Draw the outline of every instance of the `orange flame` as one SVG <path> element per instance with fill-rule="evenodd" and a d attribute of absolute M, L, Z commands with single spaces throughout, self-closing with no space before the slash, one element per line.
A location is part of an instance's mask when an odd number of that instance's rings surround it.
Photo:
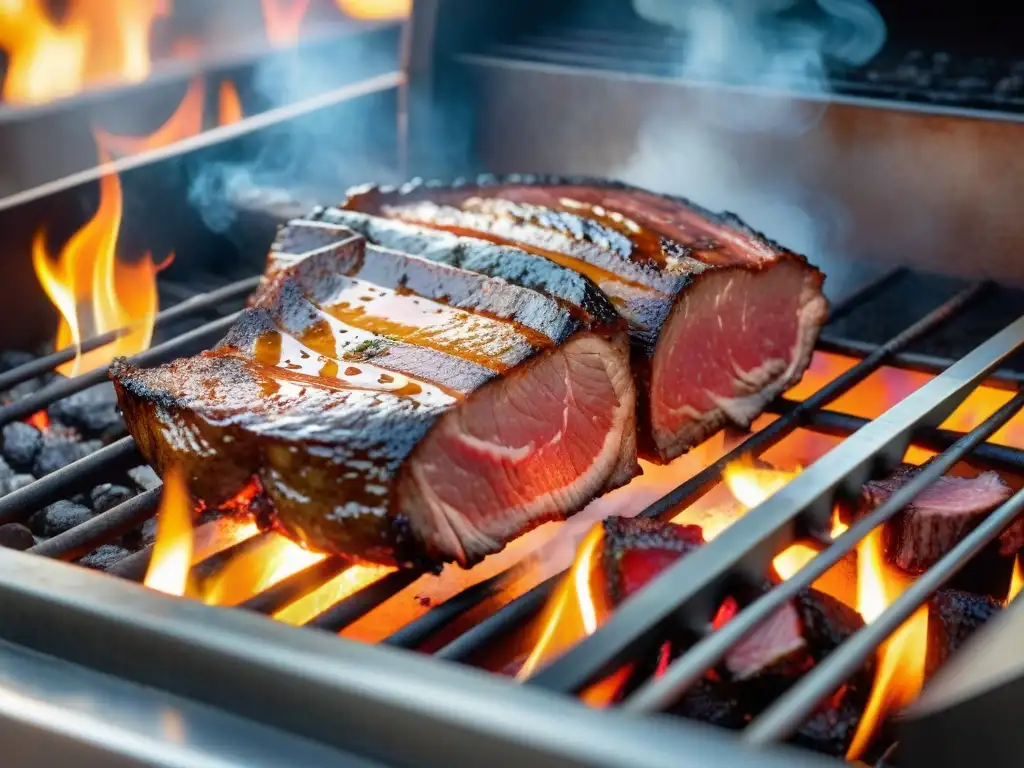
<path fill-rule="evenodd" d="M 338 8 L 349 17 L 357 19 L 370 20 L 389 20 L 406 18 L 411 14 L 412 0 L 336 0 Z"/>
<path fill-rule="evenodd" d="M 1022 567 L 1021 557 L 1019 553 L 1015 558 L 1010 586 L 1007 595 L 1006 604 L 1012 602 L 1024 586 L 1024 567 Z"/>
<path fill-rule="evenodd" d="M 598 627 L 597 612 L 591 587 L 591 577 L 594 553 L 603 536 L 603 528 L 598 525 L 593 527 L 580 544 L 574 564 L 567 577 L 559 587 L 538 640 L 516 677 L 517 680 L 524 680 L 530 677 L 540 665 L 556 655 L 579 637 L 592 634 Z M 569 605 L 574 606 L 579 617 L 577 626 L 568 618 Z"/>
<path fill-rule="evenodd" d="M 351 566 L 316 590 L 294 601 L 274 614 L 275 619 L 296 626 L 304 624 L 327 609 L 334 604 L 365 587 L 377 581 L 395 569 L 382 566 Z"/>
<path fill-rule="evenodd" d="M 25 422 L 40 431 L 45 431 L 49 429 L 50 425 L 50 421 L 48 413 L 46 410 L 39 410 L 24 420 Z"/>
<path fill-rule="evenodd" d="M 298 42 L 303 20 L 310 7 L 310 0 L 262 0 L 262 7 L 266 28 L 267 38 L 273 47 L 284 47 L 292 45 Z"/>
<path fill-rule="evenodd" d="M 150 76 L 152 64 L 150 34 L 156 18 L 170 14 L 171 0 L 71 0 L 62 19 L 57 21 L 49 14 L 47 0 L 3 0 L 0 4 L 0 47 L 8 56 L 7 72 L 0 95 L 4 101 L 22 104 L 38 104 L 73 95 L 82 91 L 88 85 L 104 81 L 140 82 Z"/>
<path fill-rule="evenodd" d="M 918 696 L 924 682 L 928 624 L 927 603 L 920 608 L 878 648 L 876 677 L 870 697 L 846 757 L 851 760 L 858 758 L 863 752 L 886 715 L 905 706 Z M 877 618 L 909 586 L 911 579 L 885 562 L 881 530 L 876 528 L 860 544 L 858 550 L 858 611 L 868 624 Z"/>
<path fill-rule="evenodd" d="M 202 119 L 205 90 L 202 78 L 195 78 L 190 83 L 179 105 L 167 120 L 159 127 L 147 136 L 129 136 L 113 134 L 99 129 L 93 129 L 97 143 L 105 152 L 123 156 L 131 155 L 160 148 L 197 134 L 202 130 Z"/>
<path fill-rule="evenodd" d="M 233 83 L 229 81 L 225 81 L 220 84 L 219 93 L 218 125 L 227 125 L 239 122 L 244 118 L 244 114 L 237 89 Z"/>
<path fill-rule="evenodd" d="M 183 475 L 175 468 L 165 474 L 161 501 L 157 514 L 157 532 L 150 563 L 144 581 L 145 586 L 164 593 L 179 596 L 194 593 L 194 587 L 189 577 L 193 551 L 193 530 L 192 526 L 193 506 Z"/>
<path fill-rule="evenodd" d="M 100 203 L 96 213 L 67 243 L 55 258 L 47 252 L 44 230 L 38 233 L 33 243 L 32 260 L 37 277 L 47 295 L 61 315 L 56 344 L 57 349 L 73 346 L 79 349 L 83 340 L 119 329 L 129 329 L 110 344 L 83 354 L 79 351 L 74 360 L 56 368 L 63 375 L 73 375 L 107 365 L 115 356 L 135 354 L 149 347 L 158 305 L 156 275 L 171 259 L 156 265 L 148 252 L 133 264 L 116 259 L 116 247 L 122 216 L 122 192 L 117 175 L 105 175 L 100 180 Z"/>

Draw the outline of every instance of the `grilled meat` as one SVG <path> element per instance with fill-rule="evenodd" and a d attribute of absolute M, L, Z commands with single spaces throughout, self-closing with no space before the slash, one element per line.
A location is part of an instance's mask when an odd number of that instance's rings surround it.
<path fill-rule="evenodd" d="M 160 470 L 181 465 L 196 496 L 213 506 L 233 497 L 255 475 L 273 507 L 279 527 L 310 547 L 358 560 L 402 566 L 433 567 L 452 560 L 466 567 L 499 550 L 512 538 L 545 521 L 563 518 L 584 506 L 595 495 L 635 476 L 635 394 L 628 366 L 628 340 L 619 318 L 599 307 L 570 306 L 506 281 L 370 245 L 346 228 L 296 223 L 283 234 L 263 286 L 226 338 L 215 350 L 151 370 L 139 370 L 120 359 L 111 372 L 129 428 L 146 457 Z M 309 245 L 320 247 L 310 253 L 291 253 Z"/>
<path fill-rule="evenodd" d="M 971 478 L 948 475 L 941 477 L 887 523 L 884 530 L 887 559 L 905 571 L 916 573 L 926 570 L 951 549 L 995 508 L 1009 497 L 1011 490 L 995 472 L 988 471 Z M 887 478 L 864 484 L 862 512 L 866 513 L 888 500 L 892 494 L 907 484 L 921 469 L 917 466 L 903 465 Z"/>
<path fill-rule="evenodd" d="M 925 672 L 927 680 L 962 646 L 973 633 L 1002 609 L 1003 604 L 989 597 L 953 589 L 941 589 L 928 601 L 928 642 Z"/>
<path fill-rule="evenodd" d="M 518 176 L 501 179 L 488 177 L 447 187 L 432 183 L 412 183 L 399 188 L 366 187 L 350 192 L 345 208 L 521 248 L 560 263 L 592 279 L 608 295 L 630 326 L 641 411 L 641 446 L 647 458 L 662 462 L 678 456 L 730 422 L 745 428 L 769 401 L 799 379 L 809 362 L 816 336 L 828 310 L 821 292 L 823 276 L 801 258 L 757 234 L 731 214 L 713 214 L 681 198 L 659 195 L 624 185 L 592 180 Z"/>

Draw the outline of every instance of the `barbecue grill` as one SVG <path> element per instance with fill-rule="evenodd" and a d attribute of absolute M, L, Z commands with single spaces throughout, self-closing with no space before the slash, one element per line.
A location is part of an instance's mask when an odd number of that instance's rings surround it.
<path fill-rule="evenodd" d="M 1024 478 L 1024 450 L 988 440 L 1024 408 L 1024 322 L 1012 259 L 994 258 L 974 280 L 937 275 L 941 248 L 925 272 L 896 263 L 922 244 L 891 239 L 891 221 L 865 242 L 833 241 L 837 253 L 873 256 L 875 261 L 837 260 L 832 312 L 817 351 L 852 358 L 852 364 L 808 396 L 773 402 L 771 423 L 732 440 L 733 446 L 638 514 L 667 521 L 717 488 L 726 465 L 745 456 L 761 456 L 799 430 L 826 436 L 836 445 L 772 497 L 650 583 L 598 628 L 519 685 L 489 671 L 488 655 L 538 617 L 564 575 L 521 563 L 438 577 L 402 570 L 388 572 L 312 613 L 301 630 L 267 618 L 339 578 L 348 566 L 336 558 L 321 559 L 224 610 L 140 588 L 153 554 L 153 544 L 121 545 L 157 512 L 163 487 L 150 477 L 124 500 L 20 552 L 0 548 L 0 722 L 10 765 L 452 765 L 482 754 L 501 765 L 704 765 L 824 766 L 836 762 L 783 744 L 809 715 L 943 584 L 952 583 L 1024 508 L 1024 491 L 1013 495 L 878 616 L 809 672 L 737 735 L 662 714 L 754 627 L 834 565 L 937 478 L 962 462 Z M 630 66 L 655 67 L 587 38 L 594 33 L 559 4 L 517 3 L 517 12 L 455 2 L 416 2 L 402 71 L 386 71 L 176 145 L 71 176 L 0 200 L 0 226 L 7 232 L 32 232 L 69 201 L 89 196 L 103 172 L 117 171 L 128 189 L 150 190 L 154 179 L 177 178 L 152 205 L 182 216 L 163 244 L 207 256 L 230 243 L 232 254 L 213 270 L 197 273 L 198 256 L 167 273 L 155 344 L 131 359 L 143 367 L 197 352 L 222 338 L 257 281 L 275 226 L 358 176 L 331 185 L 305 165 L 279 190 L 255 189 L 233 200 L 234 221 L 217 231 L 188 207 L 188 191 L 175 170 L 233 158 L 303 121 L 380 120 L 378 141 L 365 147 L 394 179 L 411 172 L 535 169 L 603 174 L 618 168 L 611 146 L 634 130 L 614 120 L 582 141 L 570 119 L 566 89 L 596 87 L 602 98 L 632 90 Z M 932 99 L 927 92 L 885 88 L 851 68 L 829 99 L 841 111 L 977 123 L 979 130 L 1017 131 L 1015 96 Z M 0 525 L 25 522 L 48 506 L 120 479 L 143 460 L 122 426 L 106 444 L 0 497 Z M 75 349 L 62 349 L 6 366 L 0 374 L 0 428 L 87 394 L 107 380 L 104 368 L 68 378 L 49 376 L 54 367 L 75 358 Z M 582 704 L 577 695 L 624 663 L 650 657 L 671 628 L 693 642 L 659 677 L 636 681 L 621 705 L 600 711 Z M 724 628 L 709 631 L 714 610 L 731 584 L 762 575 L 774 556 L 796 541 L 820 541 L 822 551 L 793 576 L 745 607 Z M 912 482 L 833 540 L 828 531 L 834 507 L 897 465 L 912 445 L 939 453 Z M 873 421 L 836 409 L 836 402 L 882 370 L 929 374 L 929 380 Z M 205 515 L 195 533 L 201 569 L 213 570 L 263 545 L 271 534 L 232 538 L 233 518 Z M 30 276 L 10 281 L 11 308 L 27 319 L 24 333 L 6 332 L 5 347 L 25 346 L 51 334 L 45 299 L 23 290 Z M 956 432 L 941 425 L 980 385 L 1007 393 L 1003 402 L 970 431 Z M 989 764 L 1012 763 L 1018 737 L 1007 726 L 983 747 Z M 911 724 L 897 764 L 916 765 L 935 758 Z M 588 20 L 631 19 L 616 35 L 652 31 L 609 1 Z M 1008 218 L 995 209 L 982 222 L 1003 228 L 980 246 L 1014 241 Z M 970 721 L 977 735 L 985 718 L 961 721 L 941 702 L 929 711 L 950 717 L 950 740 Z M 508 119 L 509 109 L 544 119 L 545 142 L 533 142 L 537 129 Z M 446 132 L 476 138 L 433 151 L 430 143 Z M 85 341 L 84 351 L 100 347 L 116 333 Z M 982 707 L 990 701 L 984 688 L 967 703 Z M 931 731 L 926 738 L 941 746 L 947 737 Z M 998 184 L 1017 184 L 1009 167 Z"/>

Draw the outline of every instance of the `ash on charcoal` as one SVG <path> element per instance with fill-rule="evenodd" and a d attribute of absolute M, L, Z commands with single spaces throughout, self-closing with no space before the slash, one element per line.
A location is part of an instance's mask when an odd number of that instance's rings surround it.
<path fill-rule="evenodd" d="M 10 467 L 4 458 L 0 455 L 0 479 L 8 478 L 16 474 L 14 469 Z"/>
<path fill-rule="evenodd" d="M 90 494 L 90 505 L 93 511 L 97 514 L 107 511 L 133 497 L 136 493 L 129 488 L 119 485 L 107 483 L 94 487 Z"/>
<path fill-rule="evenodd" d="M 66 436 L 58 435 L 51 437 L 48 433 L 44 438 L 42 447 L 34 463 L 33 470 L 36 476 L 41 477 L 56 471 L 74 462 L 87 456 L 103 447 L 102 441 L 96 440 L 90 440 L 79 442 L 72 442 Z"/>
<path fill-rule="evenodd" d="M 0 525 L 0 547 L 8 548 L 23 551 L 28 549 L 35 545 L 35 539 L 31 532 L 26 526 L 19 523 L 11 523 L 9 524 Z"/>
<path fill-rule="evenodd" d="M 40 536 L 51 537 L 65 532 L 91 519 L 94 515 L 87 507 L 65 500 L 60 500 L 35 513 L 29 518 L 28 525 L 32 532 Z"/>
<path fill-rule="evenodd" d="M 48 412 L 51 418 L 78 429 L 87 437 L 98 437 L 111 434 L 123 430 L 123 422 L 118 411 L 116 396 L 112 383 L 104 383 L 62 399 L 50 406 Z"/>
<path fill-rule="evenodd" d="M 36 479 L 32 474 L 18 473 L 0 479 L 0 497 L 1 497 L 32 484 Z"/>
<path fill-rule="evenodd" d="M 143 465 L 128 470 L 127 474 L 142 492 L 161 486 L 162 482 L 159 477 L 151 467 L 147 465 Z"/>
<path fill-rule="evenodd" d="M 31 470 L 43 446 L 43 437 L 39 430 L 28 424 L 21 422 L 13 422 L 2 428 L 3 455 L 7 462 L 16 470 L 26 472 Z"/>
<path fill-rule="evenodd" d="M 130 554 L 128 550 L 120 546 L 106 543 L 76 562 L 85 567 L 100 570 L 106 570 L 121 561 Z"/>

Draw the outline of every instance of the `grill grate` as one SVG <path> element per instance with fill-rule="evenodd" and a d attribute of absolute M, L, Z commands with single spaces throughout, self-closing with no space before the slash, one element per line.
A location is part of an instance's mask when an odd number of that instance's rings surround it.
<path fill-rule="evenodd" d="M 640 515 L 667 520 L 719 484 L 725 465 L 745 455 L 758 456 L 798 428 L 853 437 L 763 505 L 759 514 L 743 517 L 700 551 L 703 559 L 685 558 L 619 609 L 604 626 L 529 679 L 530 685 L 567 693 L 577 691 L 622 658 L 645 646 L 670 616 L 683 617 L 700 639 L 659 678 L 643 685 L 623 704 L 627 710 L 646 712 L 665 708 L 762 620 L 855 547 L 858 541 L 905 505 L 917 493 L 966 456 L 1017 471 L 1024 469 L 1024 451 L 983 442 L 1024 406 L 1024 394 L 1019 394 L 967 435 L 935 427 L 981 381 L 1015 389 L 1021 376 L 995 368 L 1024 344 L 1023 318 L 959 361 L 919 355 L 908 359 L 904 350 L 984 297 L 993 287 L 984 281 L 966 287 L 885 343 L 866 350 L 844 339 L 831 339 L 818 348 L 868 354 L 801 403 L 781 399 L 771 406 L 778 418 L 644 510 Z M 1024 494 L 1017 494 L 928 572 L 879 618 L 846 642 L 746 729 L 743 738 L 754 744 L 785 739 L 830 691 L 941 585 L 967 563 L 1024 505 Z M 797 574 L 745 608 L 725 627 L 711 634 L 706 631 L 708 599 L 727 578 L 743 572 L 760 572 L 771 555 L 801 532 L 832 543 Z M 0 523 L 23 521 L 43 506 L 91 485 L 99 473 L 121 471 L 142 461 L 132 437 L 125 437 L 0 499 Z M 911 442 L 944 451 L 909 485 L 833 542 L 821 533 L 839 487 L 858 488 L 874 469 L 884 470 L 896 463 Z M 69 562 L 139 525 L 155 514 L 162 491 L 158 486 L 28 550 L 32 554 Z M 904 364 L 934 372 L 951 368 L 889 411 L 885 419 L 869 421 L 824 409 L 884 365 Z M 511 601 L 436 651 L 434 657 L 463 663 L 510 630 L 536 615 L 563 574 L 555 574 Z M 422 614 L 382 641 L 391 647 L 416 648 L 514 582 L 522 568 L 515 566 L 469 587 Z M 338 633 L 421 577 L 417 572 L 394 571 L 338 601 L 305 625 Z M 327 558 L 305 568 L 244 601 L 240 608 L 268 615 L 331 581 L 348 566 L 338 558 Z M 133 357 L 135 364 L 151 365 L 199 350 L 222 334 L 238 315 L 237 311 L 201 325 Z M 57 382 L 0 409 L 1 426 L 106 380 L 104 369 Z M 258 282 L 253 277 L 189 299 L 160 313 L 158 323 L 191 319 L 245 296 Z M 197 527 L 202 570 L 259 543 L 268 533 L 240 542 L 216 546 L 227 520 L 214 520 Z M 865 286 L 833 309 L 833 319 L 851 314 L 907 273 L 894 269 Z M 0 386 L 14 386 L 71 357 L 65 349 L 0 375 Z M 108 572 L 126 579 L 142 580 L 152 551 L 151 545 L 115 564 Z"/>

